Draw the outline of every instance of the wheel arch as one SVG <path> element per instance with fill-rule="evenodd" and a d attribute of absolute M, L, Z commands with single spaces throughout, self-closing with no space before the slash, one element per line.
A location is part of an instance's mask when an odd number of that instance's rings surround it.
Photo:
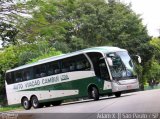
<path fill-rule="evenodd" d="M 30 101 L 28 98 L 29 97 L 23 96 L 22 95 L 21 101 L 21 105 L 23 100 L 24 99 L 26 98 Z"/>
<path fill-rule="evenodd" d="M 39 98 L 37 96 L 33 94 L 33 95 L 30 96 L 30 101 L 34 96 L 38 98 L 37 99 Z"/>
<path fill-rule="evenodd" d="M 92 89 L 92 87 L 95 87 L 97 90 L 99 94 L 99 90 L 97 85 L 95 84 L 89 84 L 87 88 L 88 95 Z"/>

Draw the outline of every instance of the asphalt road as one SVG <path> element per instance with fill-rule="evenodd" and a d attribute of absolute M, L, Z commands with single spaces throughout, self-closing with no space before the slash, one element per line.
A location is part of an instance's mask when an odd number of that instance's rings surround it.
<path fill-rule="evenodd" d="M 112 116 L 118 118 L 119 115 L 117 114 L 128 113 L 154 113 L 152 114 L 160 113 L 160 91 L 159 89 L 157 90 L 152 90 L 136 92 L 124 94 L 119 98 L 115 98 L 114 96 L 110 97 L 104 97 L 97 101 L 88 100 L 77 102 L 65 104 L 60 105 L 62 106 L 46 107 L 38 109 L 25 110 L 19 111 L 14 112 L 14 113 L 25 114 L 31 115 L 34 114 L 34 118 L 40 118 L 44 119 L 52 117 L 56 118 L 58 116 L 56 114 L 62 115 L 58 118 L 66 118 L 69 119 L 73 117 L 86 118 L 90 119 L 91 118 L 95 117 L 96 118 L 101 117 L 106 115 L 98 115 L 96 114 L 107 113 L 115 113 L 118 115 L 114 115 L 106 116 L 111 118 Z M 159 118 L 158 116 L 155 118 Z M 148 117 L 148 119 L 150 118 L 152 117 Z M 77 114 L 78 112 L 78 116 Z"/>

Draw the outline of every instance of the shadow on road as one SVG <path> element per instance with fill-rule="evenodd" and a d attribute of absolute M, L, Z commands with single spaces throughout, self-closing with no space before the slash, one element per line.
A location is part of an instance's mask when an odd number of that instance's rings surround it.
<path fill-rule="evenodd" d="M 135 95 L 137 94 L 127 94 L 123 95 L 123 93 L 121 97 L 109 96 L 99 97 L 101 98 L 97 101 L 107 100 L 114 99 L 122 98 Z M 86 103 L 84 102 L 88 103 L 86 102 L 91 102 L 95 100 L 91 99 L 83 99 L 81 100 L 72 102 L 62 103 L 62 105 L 68 105 L 82 103 Z"/>

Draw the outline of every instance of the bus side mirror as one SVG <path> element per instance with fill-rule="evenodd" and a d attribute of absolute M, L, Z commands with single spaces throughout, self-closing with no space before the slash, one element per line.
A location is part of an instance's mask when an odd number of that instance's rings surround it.
<path fill-rule="evenodd" d="M 107 57 L 107 61 L 109 65 L 109 66 L 113 66 L 113 62 L 111 58 L 109 57 Z"/>
<path fill-rule="evenodd" d="M 132 59 L 135 59 L 133 60 L 140 64 L 142 61 L 141 57 L 138 55 L 134 55 L 133 54 Z"/>
<path fill-rule="evenodd" d="M 138 63 L 140 64 L 142 61 L 140 56 L 136 55 L 138 58 Z"/>

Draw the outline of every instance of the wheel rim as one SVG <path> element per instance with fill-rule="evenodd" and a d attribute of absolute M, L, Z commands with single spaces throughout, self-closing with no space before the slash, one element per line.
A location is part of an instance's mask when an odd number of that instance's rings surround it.
<path fill-rule="evenodd" d="M 24 100 L 23 105 L 25 108 L 28 108 L 28 101 L 26 100 Z"/>
<path fill-rule="evenodd" d="M 32 103 L 34 107 L 37 107 L 38 105 L 38 100 L 37 99 L 33 99 Z"/>
<path fill-rule="evenodd" d="M 93 99 L 95 96 L 95 92 L 96 91 L 92 90 L 92 95 Z"/>

